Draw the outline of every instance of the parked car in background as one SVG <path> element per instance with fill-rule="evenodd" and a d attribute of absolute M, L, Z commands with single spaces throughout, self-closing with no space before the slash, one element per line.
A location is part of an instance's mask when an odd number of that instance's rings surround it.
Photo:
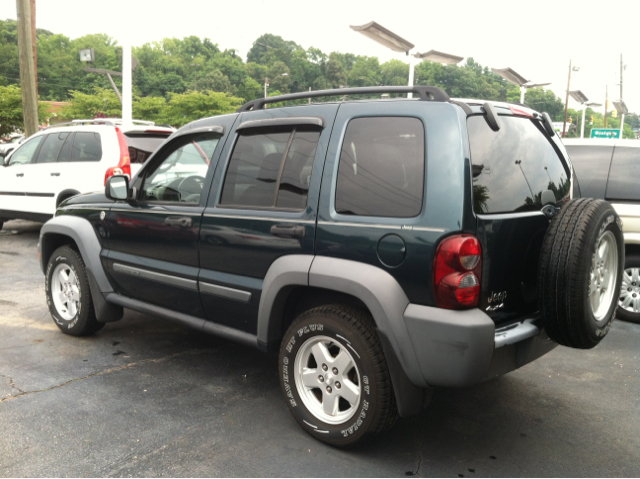
<path fill-rule="evenodd" d="M 5 158 L 14 150 L 23 143 L 24 143 L 25 139 L 24 135 L 15 135 L 11 137 L 6 141 L 0 143 L 0 158 Z"/>
<path fill-rule="evenodd" d="M 631 322 L 640 323 L 640 141 L 634 140 L 590 139 L 568 139 L 563 141 L 575 168 L 583 197 L 590 197 L 604 199 L 612 203 L 623 223 L 626 257 L 619 301 L 618 318 Z"/>
<path fill-rule="evenodd" d="M 28 138 L 6 157 L 0 171 L 0 228 L 9 219 L 25 219 L 43 222 L 52 217 L 57 207 L 66 199 L 78 194 L 102 189 L 107 178 L 115 174 L 133 176 L 147 159 L 175 130 L 170 127 L 156 125 L 152 122 L 135 120 L 129 124 L 118 119 L 101 119 L 97 120 L 76 120 L 70 123 L 51 127 L 39 132 Z"/>

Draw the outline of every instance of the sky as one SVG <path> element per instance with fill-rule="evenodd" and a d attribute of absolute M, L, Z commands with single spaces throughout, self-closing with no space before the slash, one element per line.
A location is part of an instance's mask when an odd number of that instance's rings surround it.
<path fill-rule="evenodd" d="M 244 60 L 255 39 L 266 32 L 295 42 L 304 48 L 315 47 L 327 54 L 333 51 L 378 57 L 382 63 L 393 58 L 407 60 L 404 54 L 395 52 L 348 28 L 374 21 L 416 45 L 412 53 L 436 50 L 464 57 L 472 57 L 483 66 L 502 68 L 510 67 L 533 83 L 551 82 L 550 89 L 565 102 L 570 60 L 580 70 L 572 73 L 570 90 L 580 89 L 592 102 L 604 103 L 606 85 L 610 100 L 620 99 L 620 60 L 622 54 L 626 67 L 623 78 L 625 103 L 631 112 L 640 113 L 640 0 L 606 2 L 562 0 L 529 2 L 499 0 L 434 2 L 426 0 L 389 2 L 341 0 L 326 0 L 319 2 L 280 0 L 241 0 L 236 2 L 212 0 L 108 0 L 37 0 L 37 27 L 74 38 L 93 33 L 106 33 L 120 44 L 128 42 L 136 46 L 170 37 L 181 38 L 192 35 L 209 39 L 223 49 L 236 49 Z M 0 19 L 16 19 L 16 0 L 0 0 Z M 580 104 L 569 99 L 569 107 L 578 109 Z"/>

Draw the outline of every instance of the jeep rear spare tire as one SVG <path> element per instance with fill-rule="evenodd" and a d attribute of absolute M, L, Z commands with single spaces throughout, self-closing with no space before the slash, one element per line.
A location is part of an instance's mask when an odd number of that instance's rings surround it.
<path fill-rule="evenodd" d="M 538 277 L 538 300 L 544 326 L 550 338 L 560 344 L 574 348 L 587 349 L 596 346 L 609 330 L 617 307 L 624 261 L 624 243 L 620 219 L 610 204 L 602 200 L 582 198 L 568 202 L 552 220 L 544 240 L 540 257 Z"/>

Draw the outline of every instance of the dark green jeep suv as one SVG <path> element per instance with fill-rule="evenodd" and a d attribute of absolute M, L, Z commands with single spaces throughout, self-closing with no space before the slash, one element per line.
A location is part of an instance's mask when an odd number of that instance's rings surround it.
<path fill-rule="evenodd" d="M 78 196 L 65 202 L 42 229 L 39 245 L 49 307 L 56 324 L 66 334 L 87 335 L 122 317 L 123 307 L 164 318 L 265 351 L 279 351 L 279 374 L 284 397 L 296 421 L 315 438 L 334 445 L 345 445 L 391 427 L 398 416 L 417 414 L 428 402 L 433 386 L 464 387 L 509 372 L 545 354 L 559 344 L 580 348 L 593 347 L 607 334 L 616 306 L 624 253 L 619 217 L 607 202 L 581 198 L 571 163 L 548 118 L 521 105 L 453 99 L 436 87 L 374 87 L 293 94 L 248 102 L 235 113 L 196 121 L 173 133 L 131 181 L 124 176 L 110 178 L 104 193 Z M 420 97 L 311 103 L 310 97 L 415 93 Z M 293 101 L 298 105 L 268 108 L 267 103 Z"/>

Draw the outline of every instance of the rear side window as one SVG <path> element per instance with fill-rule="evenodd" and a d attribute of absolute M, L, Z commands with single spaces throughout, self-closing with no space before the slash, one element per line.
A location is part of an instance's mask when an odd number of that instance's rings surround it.
<path fill-rule="evenodd" d="M 540 210 L 542 206 L 541 201 L 542 192 L 550 190 L 558 202 L 569 198 L 570 183 L 568 174 L 560 158 L 544 134 L 530 119 L 513 116 L 501 116 L 502 128 L 496 132 L 491 129 L 483 116 L 473 116 L 468 119 L 468 127 L 473 175 L 474 212 L 479 213 L 503 213 Z"/>
<path fill-rule="evenodd" d="M 620 147 L 617 146 L 614 151 L 606 192 L 606 199 L 611 200 L 627 200 L 636 201 L 640 200 L 640 148 Z"/>
<path fill-rule="evenodd" d="M 102 158 L 102 148 L 100 134 L 93 132 L 77 132 L 74 137 L 73 141 L 72 150 L 71 161 L 85 162 L 98 161 Z"/>
<path fill-rule="evenodd" d="M 70 135 L 67 131 L 63 133 L 53 133 L 46 135 L 42 146 L 40 149 L 36 162 L 39 163 L 50 163 L 58 161 L 58 158 L 65 142 Z"/>
<path fill-rule="evenodd" d="M 302 210 L 306 207 L 312 169 L 320 134 L 318 129 L 305 126 L 296 127 L 252 129 L 241 133 L 234 148 L 225 179 L 220 204 L 227 205 L 266 208 L 276 208 Z"/>
<path fill-rule="evenodd" d="M 169 134 L 163 135 L 144 132 L 130 132 L 125 134 L 130 157 L 130 162 L 133 164 L 143 164 L 160 145 L 168 138 Z"/>
<path fill-rule="evenodd" d="M 335 201 L 337 214 L 388 217 L 413 217 L 418 215 L 422 208 L 424 183 L 425 147 L 424 125 L 418 118 L 398 117 L 379 117 L 377 118 L 359 118 L 351 120 L 348 125 L 340 157 Z"/>
<path fill-rule="evenodd" d="M 587 197 L 604 199 L 607 182 L 607 177 L 611 161 L 613 150 L 613 146 L 565 146 L 570 157 L 578 179 L 580 183 L 581 196 Z"/>

